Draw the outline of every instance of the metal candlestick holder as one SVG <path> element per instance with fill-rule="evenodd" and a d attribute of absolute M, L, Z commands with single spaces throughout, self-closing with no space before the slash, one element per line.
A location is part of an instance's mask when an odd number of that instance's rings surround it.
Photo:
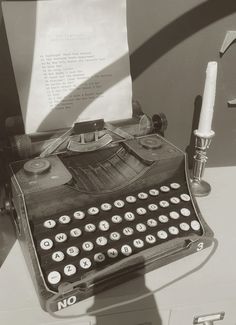
<path fill-rule="evenodd" d="M 203 135 L 198 132 L 198 130 L 194 130 L 195 140 L 195 151 L 193 168 L 191 178 L 191 186 L 193 194 L 198 197 L 206 196 L 210 193 L 211 189 L 211 186 L 207 182 L 202 179 L 204 172 L 206 163 L 208 158 L 206 154 L 211 142 L 212 138 L 214 137 L 215 133 L 214 131 L 210 131 L 210 132 L 208 136 Z"/>

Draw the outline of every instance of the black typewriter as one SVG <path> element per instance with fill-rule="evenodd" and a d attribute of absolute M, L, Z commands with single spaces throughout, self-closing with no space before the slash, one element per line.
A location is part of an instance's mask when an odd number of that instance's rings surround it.
<path fill-rule="evenodd" d="M 71 130 L 59 135 L 53 140 L 24 140 L 30 148 L 31 157 L 26 158 L 26 149 L 21 159 L 10 164 L 13 201 L 16 213 L 17 231 L 29 269 L 43 308 L 54 295 L 58 298 L 49 307 L 56 311 L 113 286 L 211 245 L 213 234 L 203 219 L 191 191 L 185 153 L 166 140 L 163 136 L 162 115 L 156 115 L 153 120 L 142 114 L 129 121 L 118 123 L 105 123 L 101 120 L 88 123 L 78 123 Z M 22 138 L 16 141 L 22 148 Z M 59 296 L 63 286 L 67 289 Z"/>

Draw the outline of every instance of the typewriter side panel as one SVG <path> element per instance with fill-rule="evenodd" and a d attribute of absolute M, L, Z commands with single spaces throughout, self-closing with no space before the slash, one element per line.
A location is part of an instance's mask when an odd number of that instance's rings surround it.
<path fill-rule="evenodd" d="M 42 308 L 45 309 L 45 301 L 52 295 L 49 291 L 45 289 L 45 283 L 42 275 L 34 245 L 31 230 L 29 226 L 29 223 L 27 211 L 27 205 L 26 207 L 24 196 L 14 175 L 13 174 L 11 178 L 12 198 L 16 214 L 14 217 L 16 228 L 17 237 L 21 246 L 24 257 L 29 270 L 29 273 L 33 282 Z"/>
<path fill-rule="evenodd" d="M 204 231 L 204 235 L 206 239 L 206 247 L 210 246 L 212 242 L 213 236 L 214 238 L 214 234 L 213 232 L 205 220 L 200 210 L 195 197 L 192 192 L 191 187 L 190 170 L 189 172 L 188 163 L 187 154 L 185 154 L 185 171 L 186 183 L 188 187 L 192 202 L 197 215 L 203 227 Z M 201 249 L 205 248 L 205 246 L 201 244 L 200 245 Z"/>

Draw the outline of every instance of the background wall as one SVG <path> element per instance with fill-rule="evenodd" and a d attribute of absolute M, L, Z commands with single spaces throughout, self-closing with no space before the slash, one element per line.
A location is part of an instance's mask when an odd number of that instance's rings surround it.
<path fill-rule="evenodd" d="M 131 69 L 133 76 L 133 83 L 134 97 L 140 101 L 144 111 L 150 114 L 161 111 L 166 114 L 169 125 L 166 133 L 166 137 L 184 150 L 191 141 L 192 127 L 196 129 L 201 106 L 201 96 L 203 92 L 205 79 L 205 72 L 208 61 L 218 61 L 218 71 L 217 92 L 213 125 L 216 135 L 210 148 L 208 166 L 236 165 L 236 108 L 229 108 L 226 101 L 236 97 L 236 44 L 232 45 L 222 58 L 218 55 L 227 30 L 236 30 L 236 2 L 229 0 L 224 1 L 164 0 L 128 0 L 128 21 L 129 41 L 131 54 Z"/>
<path fill-rule="evenodd" d="M 236 44 L 232 45 L 222 58 L 218 55 L 227 30 L 236 30 L 236 0 L 211 0 L 207 1 L 197 0 L 127 0 L 128 11 L 127 16 L 129 41 L 131 57 L 131 71 L 133 79 L 133 86 L 134 98 L 140 101 L 145 113 L 151 115 L 157 112 L 164 112 L 168 120 L 167 138 L 181 148 L 185 150 L 191 141 L 192 129 L 196 128 L 201 105 L 201 96 L 203 92 L 205 77 L 205 72 L 208 61 L 217 60 L 219 65 L 218 72 L 217 93 L 213 125 L 216 135 L 209 151 L 209 161 L 208 166 L 236 165 L 236 108 L 228 108 L 227 100 L 236 98 Z M 3 122 L 7 116 L 16 114 L 19 110 L 19 105 L 1 12 L 0 13 L 0 135 L 3 136 Z"/>

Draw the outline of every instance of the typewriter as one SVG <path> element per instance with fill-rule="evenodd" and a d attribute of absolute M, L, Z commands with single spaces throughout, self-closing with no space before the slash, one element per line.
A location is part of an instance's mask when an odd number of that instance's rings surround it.
<path fill-rule="evenodd" d="M 102 120 L 76 123 L 72 129 L 60 131 L 53 135 L 49 133 L 31 136 L 14 136 L 12 142 L 12 148 L 16 158 L 10 162 L 12 200 L 14 207 L 17 232 L 42 308 L 47 310 L 50 301 L 50 310 L 57 311 L 130 279 L 200 250 L 211 245 L 214 235 L 202 217 L 196 202 L 191 192 L 186 154 L 164 138 L 166 122 L 164 114 L 158 114 L 150 118 L 141 112 L 134 114 L 133 118 L 129 120 L 106 123 Z"/>

